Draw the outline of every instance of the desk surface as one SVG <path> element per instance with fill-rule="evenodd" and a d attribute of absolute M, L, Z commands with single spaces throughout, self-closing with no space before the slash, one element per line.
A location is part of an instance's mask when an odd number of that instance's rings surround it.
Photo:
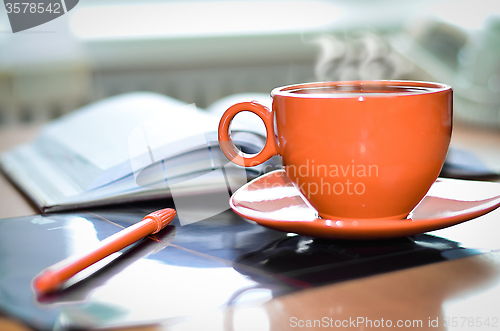
<path fill-rule="evenodd" d="M 237 330 L 252 323 L 262 329 L 281 330 L 310 325 L 321 329 L 327 327 L 335 327 L 336 322 L 343 329 L 370 329 L 370 323 L 374 329 L 390 322 L 394 325 L 402 322 L 402 328 L 410 329 L 414 328 L 427 329 L 438 320 L 438 327 L 431 327 L 437 330 L 445 329 L 445 322 L 458 326 L 458 329 L 480 329 L 479 323 L 487 330 L 500 329 L 500 252 L 494 252 L 382 274 L 300 291 L 279 297 L 262 304 L 245 306 L 207 315 L 194 316 L 191 320 L 176 325 L 173 330 L 187 330 L 204 329 L 211 330 L 217 326 L 223 325 L 227 328 Z M 456 146 L 472 151 L 491 168 L 500 171 L 500 132 L 456 125 L 452 142 Z M 37 209 L 4 177 L 0 175 L 0 218 L 32 215 L 38 213 Z M 4 150 L 24 141 L 28 141 L 35 137 L 38 127 L 22 127 L 0 130 L 0 150 Z M 30 330 L 19 322 L 4 317 L 0 322 L 0 330 Z M 473 222 L 500 222 L 500 208 Z M 138 330 L 157 330 L 161 327 L 152 326 L 136 328 Z"/>

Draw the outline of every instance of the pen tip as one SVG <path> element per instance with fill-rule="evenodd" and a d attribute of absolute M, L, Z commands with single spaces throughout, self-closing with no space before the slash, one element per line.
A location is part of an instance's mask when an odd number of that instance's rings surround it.
<path fill-rule="evenodd" d="M 157 229 L 153 232 L 153 234 L 157 233 L 164 228 L 169 224 L 170 224 L 175 217 L 177 212 L 173 209 L 169 208 L 165 208 L 151 213 L 144 217 L 144 219 L 150 219 L 155 221 L 157 225 Z"/>
<path fill-rule="evenodd" d="M 56 278 L 54 274 L 54 273 L 49 270 L 47 270 L 40 275 L 36 278 L 34 279 L 33 284 L 34 289 L 39 293 L 46 293 L 51 292 L 58 288 L 58 287 L 60 283 Z"/>

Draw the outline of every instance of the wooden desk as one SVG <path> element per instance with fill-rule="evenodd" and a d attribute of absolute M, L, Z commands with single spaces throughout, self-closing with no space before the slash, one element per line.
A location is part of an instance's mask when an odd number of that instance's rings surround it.
<path fill-rule="evenodd" d="M 241 325 L 257 330 L 278 330 L 301 329 L 301 325 L 316 324 L 316 329 L 334 328 L 336 322 L 343 329 L 370 329 L 370 323 L 374 329 L 380 329 L 382 325 L 403 323 L 401 329 L 420 329 L 445 330 L 443 322 L 446 318 L 450 324 L 458 323 L 459 330 L 483 329 L 490 330 L 500 329 L 500 251 L 383 274 L 301 291 L 273 299 L 260 305 L 244 306 L 235 310 L 226 310 L 202 316 L 196 316 L 191 320 L 174 326 L 172 330 L 213 330 L 220 329 L 239 330 Z M 500 132 L 456 125 L 452 142 L 456 146 L 474 152 L 491 168 L 500 172 Z M 0 175 L 0 218 L 31 215 L 39 213 L 7 179 Z M 0 129 L 0 150 L 4 150 L 18 143 L 31 140 L 36 135 L 37 127 Z M 0 318 L 0 330 L 30 330 L 19 322 L 6 318 Z M 480 218 L 500 222 L 500 208 Z M 162 327 L 150 326 L 126 330 L 160 330 Z M 436 319 L 440 320 L 438 327 L 429 327 Z M 489 327 L 484 326 L 487 317 Z M 483 327 L 478 327 L 478 323 L 482 323 Z"/>
<path fill-rule="evenodd" d="M 14 217 L 31 215 L 39 213 L 39 211 L 36 206 L 31 203 L 1 172 L 0 175 L 0 219 Z M 0 129 L 0 153 L 17 145 L 31 141 L 35 138 L 39 130 L 40 126 L 27 126 L 23 127 L 17 127 Z"/>

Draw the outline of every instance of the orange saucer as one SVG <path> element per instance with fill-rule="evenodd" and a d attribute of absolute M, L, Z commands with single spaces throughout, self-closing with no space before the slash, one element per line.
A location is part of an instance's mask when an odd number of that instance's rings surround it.
<path fill-rule="evenodd" d="M 484 215 L 500 206 L 500 184 L 496 183 L 459 180 L 438 178 L 422 201 L 418 204 L 405 220 L 385 220 L 323 219 L 318 217 L 317 211 L 313 208 L 289 179 L 284 170 L 277 170 L 266 174 L 242 186 L 230 199 L 230 206 L 236 213 L 263 226 L 277 230 L 316 237 L 342 239 L 367 240 L 407 236 L 448 227 Z"/>

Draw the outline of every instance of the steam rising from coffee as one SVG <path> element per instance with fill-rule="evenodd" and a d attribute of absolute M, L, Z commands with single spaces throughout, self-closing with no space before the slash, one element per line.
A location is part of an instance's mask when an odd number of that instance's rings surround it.
<path fill-rule="evenodd" d="M 341 37 L 336 35 L 328 34 L 323 34 L 304 41 L 317 46 L 319 50 L 314 70 L 317 81 L 362 80 L 391 79 L 404 79 L 405 74 L 410 69 L 403 59 L 391 49 L 388 43 L 381 36 L 368 32 L 364 32 Z"/>

